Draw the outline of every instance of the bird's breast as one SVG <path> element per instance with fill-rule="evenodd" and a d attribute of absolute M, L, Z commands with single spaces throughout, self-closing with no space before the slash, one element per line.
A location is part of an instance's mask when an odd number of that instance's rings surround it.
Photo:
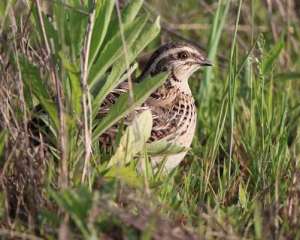
<path fill-rule="evenodd" d="M 172 102 L 167 105 L 163 105 L 159 106 L 156 105 L 150 106 L 154 117 L 153 120 L 153 125 L 151 137 L 151 141 L 154 141 L 162 139 L 172 142 L 180 144 L 188 147 L 191 143 L 194 134 L 196 122 L 196 110 L 193 97 L 190 95 L 182 93 L 176 96 Z"/>

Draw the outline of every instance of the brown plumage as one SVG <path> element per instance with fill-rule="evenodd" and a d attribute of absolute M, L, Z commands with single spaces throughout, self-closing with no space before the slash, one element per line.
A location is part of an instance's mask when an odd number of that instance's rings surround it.
<path fill-rule="evenodd" d="M 188 78 L 197 70 L 203 66 L 210 66 L 211 64 L 203 55 L 199 49 L 189 44 L 181 43 L 170 43 L 162 46 L 152 54 L 148 62 L 138 81 L 143 81 L 147 75 L 154 75 L 165 71 L 169 72 L 169 76 L 164 84 L 159 88 L 139 107 L 134 110 L 137 114 L 146 109 L 150 109 L 153 117 L 153 125 L 149 142 L 164 140 L 182 145 L 188 148 L 192 141 L 194 135 L 196 123 L 196 110 L 193 97 L 190 89 L 188 85 Z M 122 83 L 107 96 L 100 110 L 100 115 L 105 115 L 112 105 L 120 95 L 128 91 L 128 84 L 126 81 Z M 165 162 L 165 169 L 170 170 L 177 166 L 185 156 L 186 152 L 168 156 Z M 99 138 L 103 145 L 110 145 L 113 141 L 117 130 L 117 126 L 114 126 Z M 164 156 L 156 156 L 151 159 L 154 165 L 161 162 Z"/>

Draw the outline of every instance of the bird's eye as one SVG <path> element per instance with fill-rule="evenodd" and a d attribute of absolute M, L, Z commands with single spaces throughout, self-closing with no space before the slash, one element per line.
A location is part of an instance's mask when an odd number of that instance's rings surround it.
<path fill-rule="evenodd" d="M 188 54 L 185 52 L 182 52 L 178 53 L 178 58 L 180 59 L 184 59 L 188 58 Z"/>

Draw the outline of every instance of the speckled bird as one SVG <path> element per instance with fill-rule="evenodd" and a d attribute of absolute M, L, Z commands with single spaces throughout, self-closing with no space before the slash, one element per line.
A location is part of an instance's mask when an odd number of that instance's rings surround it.
<path fill-rule="evenodd" d="M 145 80 L 149 75 L 152 76 L 162 72 L 169 72 L 168 77 L 162 86 L 157 89 L 143 104 L 135 109 L 136 114 L 144 110 L 150 109 L 153 117 L 153 125 L 149 142 L 164 140 L 171 143 L 175 143 L 183 146 L 189 148 L 192 142 L 196 128 L 197 112 L 195 105 L 193 96 L 190 88 L 188 82 L 189 77 L 196 71 L 202 67 L 207 66 L 211 66 L 211 62 L 206 58 L 199 48 L 190 44 L 184 43 L 168 43 L 158 48 L 152 55 L 148 61 L 140 77 L 138 77 L 139 82 Z M 175 154 L 166 156 L 155 156 L 150 159 L 154 167 L 161 163 L 164 159 L 164 170 L 169 171 L 176 167 L 184 158 L 187 152 L 186 151 Z M 110 108 L 121 94 L 128 92 L 128 82 L 125 81 L 112 91 L 106 98 L 100 109 L 100 114 L 105 115 Z M 112 142 L 118 127 L 112 127 L 104 134 L 100 138 L 101 143 L 105 145 Z"/>

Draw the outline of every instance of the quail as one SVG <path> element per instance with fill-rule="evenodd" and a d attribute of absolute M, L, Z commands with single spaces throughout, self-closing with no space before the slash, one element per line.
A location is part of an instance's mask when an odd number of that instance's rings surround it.
<path fill-rule="evenodd" d="M 152 93 L 148 99 L 139 107 L 134 111 L 138 113 L 147 109 L 151 110 L 153 118 L 153 125 L 149 142 L 153 142 L 161 140 L 165 140 L 166 142 L 173 143 L 189 148 L 192 142 L 196 127 L 197 113 L 192 93 L 188 83 L 189 77 L 196 71 L 202 67 L 212 65 L 210 61 L 206 58 L 200 49 L 193 45 L 186 43 L 167 43 L 158 48 L 151 56 L 141 74 L 138 78 L 139 82 L 145 80 L 149 75 L 152 76 L 162 72 L 169 72 L 168 77 L 162 86 Z M 177 166 L 184 158 L 187 152 L 186 151 L 167 156 L 155 156 L 151 158 L 152 165 L 156 166 L 164 160 L 164 170 L 170 171 Z M 124 81 L 107 96 L 101 107 L 101 113 L 105 114 L 120 95 L 128 91 L 128 82 Z M 113 141 L 117 128 L 115 125 L 99 138 L 103 145 L 110 141 Z"/>

